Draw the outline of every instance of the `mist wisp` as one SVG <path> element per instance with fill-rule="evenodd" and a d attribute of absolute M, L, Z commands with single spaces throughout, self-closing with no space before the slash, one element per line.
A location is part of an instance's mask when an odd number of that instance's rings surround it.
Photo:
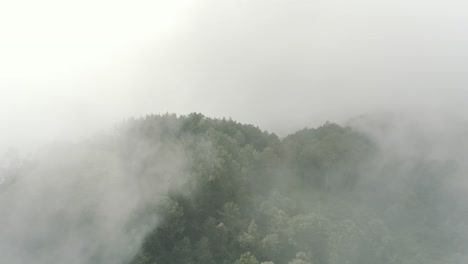
<path fill-rule="evenodd" d="M 78 143 L 58 143 L 45 147 L 32 157 L 16 164 L 11 163 L 2 171 L 5 181 L 0 187 L 0 210 L 2 214 L 0 221 L 0 254 L 3 262 L 15 264 L 26 263 L 71 263 L 75 264 L 94 263 L 127 263 L 138 251 L 144 238 L 157 224 L 160 219 L 158 212 L 158 206 L 171 189 L 178 189 L 186 180 L 189 172 L 190 158 L 185 152 L 182 145 L 177 143 L 164 143 L 158 136 L 158 128 L 153 128 L 151 136 L 133 132 L 127 127 L 123 126 L 112 135 L 97 137 Z"/>

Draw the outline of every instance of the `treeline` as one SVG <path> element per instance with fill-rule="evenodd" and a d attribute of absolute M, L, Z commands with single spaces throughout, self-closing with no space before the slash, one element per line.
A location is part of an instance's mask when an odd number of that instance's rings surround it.
<path fill-rule="evenodd" d="M 124 130 L 127 136 L 182 144 L 191 161 L 188 180 L 179 188 L 172 191 L 157 208 L 157 214 L 163 216 L 159 224 L 146 238 L 132 264 L 254 264 L 258 263 L 295 264 L 332 264 L 461 263 L 464 239 L 451 230 L 456 217 L 444 207 L 453 199 L 443 195 L 440 176 L 450 172 L 452 165 L 432 163 L 422 160 L 407 162 L 395 160 L 381 165 L 381 150 L 369 137 L 350 128 L 328 123 L 316 128 L 306 128 L 282 139 L 255 126 L 242 124 L 229 119 L 210 119 L 198 113 L 186 116 L 156 115 L 126 122 Z"/>

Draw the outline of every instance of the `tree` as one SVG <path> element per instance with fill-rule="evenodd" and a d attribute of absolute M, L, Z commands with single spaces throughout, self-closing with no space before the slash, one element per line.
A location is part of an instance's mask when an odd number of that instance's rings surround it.
<path fill-rule="evenodd" d="M 210 251 L 209 242 L 208 238 L 204 237 L 202 237 L 196 244 L 194 252 L 194 256 L 195 262 L 197 264 L 213 264 L 215 263 L 212 255 Z"/>
<path fill-rule="evenodd" d="M 309 257 L 303 252 L 299 252 L 296 254 L 296 258 L 289 262 L 288 264 L 312 264 Z"/>
<path fill-rule="evenodd" d="M 250 252 L 246 252 L 241 255 L 239 259 L 236 260 L 234 264 L 260 264 L 254 255 L 253 256 Z"/>
<path fill-rule="evenodd" d="M 192 259 L 193 255 L 191 246 L 191 242 L 189 238 L 188 237 L 184 237 L 184 238 L 178 241 L 175 245 L 172 251 L 172 258 L 174 261 L 174 263 L 184 263 L 189 264 L 193 263 Z"/>

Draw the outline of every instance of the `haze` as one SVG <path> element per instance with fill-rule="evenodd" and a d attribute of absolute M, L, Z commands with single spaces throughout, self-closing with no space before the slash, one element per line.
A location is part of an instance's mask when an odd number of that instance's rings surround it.
<path fill-rule="evenodd" d="M 278 264 L 401 263 L 468 264 L 467 175 L 468 88 L 468 4 L 457 0 L 358 0 L 354 1 L 336 0 L 260 0 L 90 1 L 0 1 L 0 213 L 0 254 L 3 262 L 15 264 L 85 263 L 191 263 Z"/>
<path fill-rule="evenodd" d="M 216 117 L 231 117 L 242 122 L 253 123 L 265 129 L 284 135 L 305 125 L 315 126 L 327 120 L 344 122 L 353 117 L 381 111 L 386 112 L 413 113 L 419 116 L 447 116 L 465 119 L 467 108 L 465 103 L 468 63 L 468 4 L 462 1 L 449 0 L 371 1 L 367 0 L 297 1 L 260 0 L 256 1 L 190 1 L 57 1 L 1 1 L 0 6 L 0 121 L 3 125 L 0 134 L 0 148 L 29 149 L 49 141 L 72 140 L 106 129 L 124 118 L 155 113 L 175 112 L 181 114 L 197 112 Z"/>

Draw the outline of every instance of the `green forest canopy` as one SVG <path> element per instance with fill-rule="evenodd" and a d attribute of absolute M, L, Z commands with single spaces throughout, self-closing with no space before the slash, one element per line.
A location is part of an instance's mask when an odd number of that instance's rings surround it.
<path fill-rule="evenodd" d="M 328 122 L 317 128 L 305 128 L 283 138 L 252 125 L 242 124 L 229 119 L 213 119 L 194 113 L 186 116 L 167 114 L 127 120 L 118 126 L 114 135 L 94 138 L 73 147 L 65 146 L 54 155 L 45 156 L 45 166 L 36 166 L 37 161 L 19 165 L 20 169 L 10 171 L 19 174 L 0 185 L 3 205 L 9 208 L 8 191 L 14 192 L 15 179 L 41 168 L 37 175 L 50 176 L 41 190 L 52 193 L 33 207 L 55 202 L 56 195 L 69 194 L 56 210 L 47 211 L 52 215 L 41 223 L 45 227 L 52 221 L 53 229 L 46 235 L 28 222 L 13 229 L 14 237 L 26 256 L 20 255 L 21 259 L 44 257 L 53 258 L 48 252 L 60 248 L 65 231 L 72 240 L 79 235 L 88 251 L 77 263 L 116 263 L 113 250 L 100 250 L 109 244 L 132 255 L 138 250 L 131 260 L 122 252 L 126 259 L 122 264 L 394 264 L 465 264 L 468 232 L 465 194 L 450 188 L 450 184 L 461 182 L 465 176 L 455 160 L 432 159 L 425 155 L 400 156 L 390 152 L 369 134 Z M 103 221 L 105 226 L 112 219 L 102 218 L 102 212 L 112 212 L 114 217 L 120 217 L 117 203 L 128 200 L 136 202 L 140 197 L 133 198 L 133 188 L 144 193 L 143 198 L 152 201 L 126 210 L 130 219 L 116 220 L 112 230 L 126 229 L 113 236 L 121 240 L 114 244 L 107 238 L 94 245 L 90 239 L 99 237 L 100 222 L 90 226 L 95 221 Z M 144 241 L 129 243 L 124 238 L 144 229 Z M 63 174 L 70 174 L 73 184 L 56 184 Z M 100 211 L 97 201 L 102 198 L 109 202 L 110 210 Z M 127 175 L 120 178 L 102 174 L 114 171 Z M 167 190 L 168 174 L 178 183 Z M 34 212 L 27 207 L 27 216 L 35 217 Z M 21 187 L 29 185 L 29 179 L 23 179 Z M 55 186 L 73 186 L 62 191 Z M 115 183 L 117 179 L 124 180 L 124 186 Z M 72 225 L 78 230 L 69 232 Z M 31 241 L 21 241 L 29 236 Z M 74 152 L 81 152 L 76 159 Z M 0 241 L 11 243 L 8 238 Z"/>
<path fill-rule="evenodd" d="M 456 231 L 456 226 L 464 223 L 458 212 L 447 212 L 447 204 L 457 204 L 454 197 L 444 193 L 442 180 L 449 177 L 454 165 L 423 160 L 406 161 L 394 160 L 389 164 L 376 166 L 380 153 L 378 146 L 369 137 L 350 128 L 328 122 L 320 127 L 303 129 L 282 139 L 257 127 L 225 119 L 210 119 L 198 113 L 186 116 L 160 115 L 129 121 L 130 136 L 143 136 L 151 139 L 182 142 L 193 160 L 190 179 L 182 188 L 189 191 L 181 192 L 173 191 L 161 205 L 158 212 L 163 214 L 165 220 L 147 236 L 140 251 L 131 264 L 179 264 L 183 263 L 206 264 L 253 264 L 258 263 L 321 264 L 460 263 L 467 247 L 463 235 Z M 153 133 L 156 127 L 161 132 Z"/>

